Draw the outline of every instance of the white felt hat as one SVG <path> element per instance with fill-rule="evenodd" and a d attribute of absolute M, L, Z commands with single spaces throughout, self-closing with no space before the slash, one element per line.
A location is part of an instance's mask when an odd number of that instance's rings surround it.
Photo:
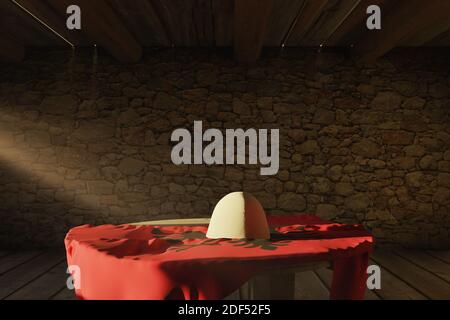
<path fill-rule="evenodd" d="M 223 197 L 215 206 L 210 222 L 206 236 L 213 239 L 224 238 L 238 239 L 242 238 L 253 239 L 270 239 L 270 234 L 264 209 L 256 198 L 250 194 L 245 192 L 233 192 Z"/>

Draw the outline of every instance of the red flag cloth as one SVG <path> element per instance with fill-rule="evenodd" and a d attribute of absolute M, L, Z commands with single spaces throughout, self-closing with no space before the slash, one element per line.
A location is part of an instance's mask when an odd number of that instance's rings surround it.
<path fill-rule="evenodd" d="M 206 239 L 207 225 L 189 226 L 160 226 L 106 225 L 96 226 L 84 225 L 71 229 L 66 236 L 65 242 L 68 264 L 80 272 L 73 277 L 77 281 L 76 294 L 79 299 L 222 299 L 237 289 L 253 276 L 265 270 L 297 266 L 305 262 L 332 261 L 334 272 L 330 295 L 330 299 L 363 299 L 367 276 L 368 254 L 372 251 L 373 237 L 360 225 L 340 224 L 324 221 L 313 215 L 278 215 L 267 217 L 271 232 L 271 240 L 221 239 Z"/>

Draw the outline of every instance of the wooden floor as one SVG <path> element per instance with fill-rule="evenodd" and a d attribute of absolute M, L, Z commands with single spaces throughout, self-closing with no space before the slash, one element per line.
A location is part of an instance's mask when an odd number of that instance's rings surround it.
<path fill-rule="evenodd" d="M 371 263 L 381 266 L 381 290 L 366 291 L 366 299 L 450 299 L 450 251 L 403 251 L 378 251 L 371 256 Z M 11 252 L 0 251 L 0 299 L 47 299 L 66 300 L 75 299 L 73 292 L 67 289 L 66 284 L 67 277 L 65 256 L 63 252 L 45 251 Z M 299 272 L 295 276 L 295 298 L 303 300 L 310 299 L 328 299 L 332 271 L 326 268 L 322 268 L 314 271 Z"/>

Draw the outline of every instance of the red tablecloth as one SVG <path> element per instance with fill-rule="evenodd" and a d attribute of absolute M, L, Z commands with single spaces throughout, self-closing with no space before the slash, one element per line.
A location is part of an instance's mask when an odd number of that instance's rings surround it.
<path fill-rule="evenodd" d="M 271 240 L 245 240 L 209 239 L 205 237 L 207 226 L 156 226 L 110 225 L 94 226 L 86 225 L 74 228 L 69 231 L 65 240 L 68 264 L 78 266 L 80 288 L 76 289 L 77 298 L 84 299 L 221 299 L 234 291 L 254 275 L 269 268 L 280 268 L 299 265 L 303 262 L 332 261 L 334 270 L 330 299 L 364 299 L 368 255 L 372 248 L 373 238 L 361 225 L 346 225 L 327 222 L 310 215 L 268 216 L 268 221 L 271 228 Z"/>

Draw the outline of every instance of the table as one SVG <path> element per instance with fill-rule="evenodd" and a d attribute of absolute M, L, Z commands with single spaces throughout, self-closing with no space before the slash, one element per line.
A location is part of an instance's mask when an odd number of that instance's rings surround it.
<path fill-rule="evenodd" d="M 268 222 L 271 229 L 271 240 L 219 239 L 207 239 L 205 235 L 207 230 L 207 221 L 198 220 L 181 226 L 175 221 L 164 221 L 121 225 L 83 226 L 73 228 L 67 233 L 65 241 L 68 264 L 79 266 L 80 286 L 76 291 L 78 299 L 222 299 L 237 289 L 253 276 L 270 270 L 300 266 L 304 264 L 330 261 L 333 268 L 333 278 L 330 294 L 330 299 L 363 299 L 367 274 L 368 257 L 373 245 L 373 237 L 360 225 L 339 224 L 322 220 L 315 215 L 267 215 Z"/>

